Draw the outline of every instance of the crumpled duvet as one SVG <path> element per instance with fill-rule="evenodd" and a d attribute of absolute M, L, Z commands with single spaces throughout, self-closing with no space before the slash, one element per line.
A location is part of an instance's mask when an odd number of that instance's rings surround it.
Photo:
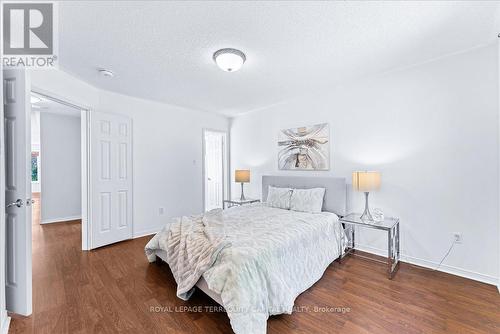
<path fill-rule="evenodd" d="M 151 263 L 156 259 L 155 250 L 161 249 L 167 252 L 167 260 L 177 284 L 177 297 L 187 301 L 194 291 L 194 287 L 204 272 L 212 266 L 221 250 L 230 244 L 225 239 L 221 216 L 222 210 L 214 210 L 204 215 L 188 216 L 173 219 L 172 223 L 168 225 L 160 232 L 153 237 L 148 243 L 145 248 L 146 256 Z"/>
<path fill-rule="evenodd" d="M 232 208 L 224 211 L 215 210 L 200 216 L 178 218 L 150 241 L 146 247 L 146 253 L 150 261 L 154 261 L 154 250 L 159 249 L 167 251 L 168 261 L 178 285 L 178 296 L 188 298 L 199 277 L 203 275 L 210 289 L 220 295 L 230 320 L 234 332 L 238 334 L 257 334 L 266 332 L 268 316 L 278 314 L 291 313 L 296 297 L 320 279 L 326 269 L 341 253 L 339 242 L 344 243 L 345 235 L 336 215 L 331 213 L 312 214 L 268 207 L 262 204 L 256 204 Z M 195 234 L 190 237 L 186 234 Z"/>

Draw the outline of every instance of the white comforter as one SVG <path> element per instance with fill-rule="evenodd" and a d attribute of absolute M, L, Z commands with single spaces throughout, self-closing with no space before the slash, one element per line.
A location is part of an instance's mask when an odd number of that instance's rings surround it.
<path fill-rule="evenodd" d="M 339 242 L 343 242 L 345 236 L 336 215 L 331 213 L 312 214 L 272 208 L 259 204 L 231 208 L 216 215 L 211 212 L 210 217 L 220 217 L 226 247 L 219 251 L 214 263 L 202 273 L 210 289 L 220 295 L 235 334 L 251 334 L 266 333 L 268 315 L 291 313 L 295 298 L 321 278 L 325 270 L 340 254 Z M 148 244 L 147 249 L 153 250 L 159 246 Z M 164 229 L 161 233 L 168 233 L 168 229 Z"/>

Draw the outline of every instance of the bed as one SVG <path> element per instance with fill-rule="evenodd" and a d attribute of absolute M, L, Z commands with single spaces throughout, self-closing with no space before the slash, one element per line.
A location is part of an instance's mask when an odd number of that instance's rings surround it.
<path fill-rule="evenodd" d="M 345 234 L 338 218 L 345 215 L 346 199 L 346 184 L 344 178 L 313 177 L 262 176 L 262 200 L 266 202 L 268 186 L 297 188 L 325 188 L 323 212 L 316 214 L 273 208 L 260 203 L 222 210 L 213 210 L 203 215 L 177 218 L 154 237 L 146 247 L 146 253 L 150 262 L 159 258 L 168 263 L 176 280 L 178 297 L 187 300 L 197 287 L 225 308 L 235 334 L 266 333 L 268 316 L 292 312 L 295 298 L 319 280 L 328 266 L 343 253 L 345 242 Z"/>

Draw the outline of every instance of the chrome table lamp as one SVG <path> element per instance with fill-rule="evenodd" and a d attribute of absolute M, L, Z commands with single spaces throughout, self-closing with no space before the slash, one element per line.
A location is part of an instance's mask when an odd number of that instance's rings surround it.
<path fill-rule="evenodd" d="M 244 195 L 244 183 L 246 183 L 250 182 L 250 170 L 235 170 L 235 182 L 237 182 L 241 183 L 241 192 L 240 201 L 245 201 L 246 199 Z"/>
<path fill-rule="evenodd" d="M 365 208 L 363 213 L 360 218 L 362 220 L 369 221 L 373 221 L 373 218 L 370 212 L 369 207 L 369 202 L 368 200 L 370 191 L 378 190 L 380 189 L 381 179 L 379 172 L 371 171 L 358 171 L 352 173 L 352 182 L 354 190 L 364 192 L 365 196 Z"/>

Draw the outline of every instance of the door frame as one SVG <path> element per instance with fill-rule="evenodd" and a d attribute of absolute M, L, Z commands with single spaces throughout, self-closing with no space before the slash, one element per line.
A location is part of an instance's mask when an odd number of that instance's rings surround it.
<path fill-rule="evenodd" d="M 91 157 L 90 146 L 90 121 L 91 107 L 83 106 L 66 98 L 32 85 L 30 91 L 42 96 L 47 99 L 67 106 L 73 108 L 80 110 L 81 124 L 81 163 L 82 167 L 81 172 L 81 207 L 82 211 L 81 226 L 82 236 L 81 234 L 82 246 L 82 250 L 86 251 L 92 249 L 91 240 L 91 220 L 88 218 L 91 217 L 90 197 L 90 170 L 89 166 Z"/>
<path fill-rule="evenodd" d="M 206 128 L 202 128 L 202 204 L 203 212 L 205 212 L 206 206 L 205 197 L 206 191 L 205 180 L 206 176 L 205 165 L 205 132 L 212 132 L 225 134 L 226 139 L 224 144 L 223 159 L 224 159 L 223 164 L 225 168 L 225 174 L 226 174 L 223 178 L 223 199 L 231 199 L 230 174 L 230 167 L 229 138 L 229 131 L 222 130 L 218 129 Z"/>

